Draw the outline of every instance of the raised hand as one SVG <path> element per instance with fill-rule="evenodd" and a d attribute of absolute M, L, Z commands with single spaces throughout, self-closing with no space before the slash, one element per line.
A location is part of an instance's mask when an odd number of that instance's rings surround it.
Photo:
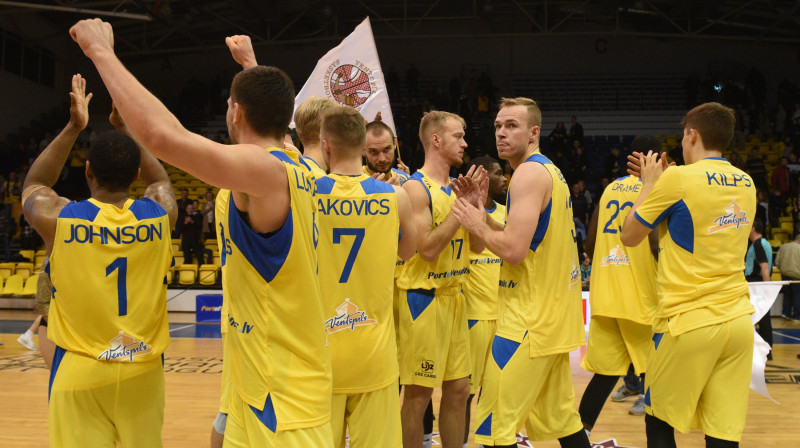
<path fill-rule="evenodd" d="M 78 43 L 85 55 L 90 58 L 103 51 L 108 51 L 113 52 L 114 43 L 113 30 L 110 24 L 99 19 L 100 18 L 82 20 L 76 23 L 69 31 L 73 40 Z"/>
<path fill-rule="evenodd" d="M 461 175 L 452 181 L 451 186 L 457 197 L 464 199 L 475 207 L 480 209 L 485 202 L 488 194 L 488 172 L 481 166 L 475 165 L 469 169 L 466 176 Z"/>
<path fill-rule="evenodd" d="M 482 206 L 478 207 L 475 206 L 463 198 L 457 198 L 455 202 L 451 207 L 451 212 L 463 227 L 472 234 L 477 235 L 481 228 L 485 226 L 485 213 Z"/>
<path fill-rule="evenodd" d="M 109 116 L 109 121 L 116 130 L 120 132 L 126 133 L 127 129 L 125 124 L 115 105 L 112 100 L 112 110 Z"/>
<path fill-rule="evenodd" d="M 641 152 L 634 151 L 629 155 L 627 157 L 627 170 L 628 174 L 641 179 L 641 172 L 640 157 L 645 156 Z M 668 162 L 666 152 L 662 152 L 659 160 L 664 170 L 671 166 L 675 166 L 677 164 L 674 162 Z"/>
<path fill-rule="evenodd" d="M 92 93 L 86 94 L 86 80 L 79 74 L 72 76 L 72 89 L 69 94 L 71 99 L 70 110 L 70 124 L 81 130 L 85 129 L 88 123 L 89 118 L 88 107 L 90 101 L 93 95 Z"/>
<path fill-rule="evenodd" d="M 400 177 L 396 175 L 391 176 L 387 179 L 385 174 L 383 173 L 375 173 L 371 176 L 377 180 L 385 182 L 391 185 L 400 185 Z"/>
<path fill-rule="evenodd" d="M 666 160 L 666 153 L 661 153 L 660 158 L 659 159 L 659 154 L 652 151 L 648 151 L 647 155 L 639 154 L 639 164 L 641 176 L 641 179 L 644 185 L 652 187 L 660 176 L 669 165 Z"/>
<path fill-rule="evenodd" d="M 245 69 L 257 66 L 256 57 L 252 45 L 251 38 L 246 35 L 233 35 L 235 36 L 226 37 L 225 42 L 231 52 L 233 59 Z"/>

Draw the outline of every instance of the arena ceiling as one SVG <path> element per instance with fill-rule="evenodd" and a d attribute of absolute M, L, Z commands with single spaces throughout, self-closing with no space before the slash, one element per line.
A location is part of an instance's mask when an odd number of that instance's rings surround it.
<path fill-rule="evenodd" d="M 100 16 L 114 25 L 118 53 L 136 57 L 199 51 L 219 46 L 225 35 L 250 34 L 256 46 L 288 44 L 338 39 L 347 34 L 366 16 L 370 16 L 376 39 L 433 38 L 447 36 L 626 35 L 673 38 L 738 40 L 800 44 L 800 0 L 615 0 L 292 0 L 288 1 L 258 0 L 191 1 L 187 0 L 48 0 L 29 2 L 0 0 L 0 15 L 13 20 L 15 15 L 34 14 L 53 24 L 53 28 L 33 40 L 48 40 L 82 17 Z"/>

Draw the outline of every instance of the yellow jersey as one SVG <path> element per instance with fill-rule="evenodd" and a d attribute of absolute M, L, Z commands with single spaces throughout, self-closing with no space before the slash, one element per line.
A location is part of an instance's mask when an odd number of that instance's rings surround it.
<path fill-rule="evenodd" d="M 394 261 L 396 257 L 400 227 L 396 195 L 393 186 L 365 175 L 349 176 L 331 174 L 316 181 L 317 218 L 320 235 L 317 249 L 320 265 L 319 279 L 325 314 L 323 323 L 328 337 L 333 375 L 333 392 L 342 394 L 369 392 L 384 388 L 396 381 L 399 374 L 393 318 Z"/>
<path fill-rule="evenodd" d="M 148 198 L 138 200 L 128 199 L 122 208 L 93 199 L 67 204 L 61 211 L 57 219 L 54 243 L 50 259 L 50 275 L 54 291 L 48 319 L 48 338 L 61 348 L 103 361 L 144 362 L 160 357 L 169 344 L 166 298 L 166 274 L 173 261 L 168 214 L 159 204 Z"/>
<path fill-rule="evenodd" d="M 389 176 L 384 180 L 387 180 L 394 175 L 399 176 L 400 180 L 399 185 L 401 185 L 410 178 L 409 177 L 408 174 L 402 171 L 392 167 L 388 174 Z M 370 171 L 367 165 L 362 165 L 362 169 L 365 174 L 371 177 L 374 173 Z"/>
<path fill-rule="evenodd" d="M 318 179 L 323 178 L 327 174 L 325 170 L 313 159 L 309 157 L 300 157 L 300 161 L 302 165 L 307 168 L 308 171 L 313 178 Z"/>
<path fill-rule="evenodd" d="M 498 315 L 498 305 L 499 281 L 500 269 L 502 260 L 487 248 L 480 253 L 469 252 L 469 267 L 470 273 L 464 287 L 467 310 L 467 316 L 469 320 L 496 320 Z M 506 206 L 494 202 L 492 209 L 485 209 L 492 219 L 501 224 L 505 224 Z"/>
<path fill-rule="evenodd" d="M 634 247 L 625 247 L 620 240 L 621 230 L 626 217 L 640 194 L 642 183 L 637 177 L 627 176 L 616 180 L 606 187 L 598 204 L 598 222 L 596 242 L 594 251 L 590 287 L 591 313 L 595 315 L 626 319 L 646 325 L 652 324 L 657 304 L 656 283 L 656 262 L 647 239 Z"/>
<path fill-rule="evenodd" d="M 659 229 L 658 304 L 654 324 L 654 332 L 669 332 L 676 335 L 701 327 L 729 321 L 743 315 L 752 314 L 753 308 L 749 300 L 749 290 L 744 275 L 745 256 L 749 234 L 756 211 L 756 189 L 750 177 L 723 158 L 706 158 L 690 165 L 670 167 L 660 176 L 649 195 L 635 212 L 635 218 L 645 226 Z"/>
<path fill-rule="evenodd" d="M 235 205 L 235 197 L 228 190 L 221 190 L 218 196 L 217 216 L 219 239 L 223 245 L 223 291 L 227 304 L 227 336 L 231 341 L 231 372 L 234 389 L 247 404 L 258 410 L 273 405 L 278 431 L 313 427 L 323 424 L 330 419 L 331 381 L 330 357 L 323 325 L 309 325 L 309 322 L 323 322 L 322 302 L 317 278 L 316 233 L 313 197 L 316 187 L 296 153 L 276 148 L 269 148 L 270 153 L 282 161 L 286 169 L 291 201 L 289 215 L 281 228 L 269 234 L 259 234 L 250 227 Z"/>
<path fill-rule="evenodd" d="M 220 325 L 220 332 L 226 334 L 228 330 L 228 326 L 226 321 L 226 316 L 228 315 L 229 289 L 226 283 L 228 277 L 226 273 L 227 269 L 226 263 L 227 259 L 228 242 L 225 241 L 226 236 L 220 222 L 220 217 L 227 212 L 229 205 L 231 194 L 230 190 L 222 189 L 217 194 L 215 201 L 215 231 L 218 250 L 220 257 L 220 269 L 221 283 L 223 291 L 223 299 L 220 311 L 221 320 Z"/>
<path fill-rule="evenodd" d="M 530 356 L 535 357 L 568 352 L 585 343 L 580 274 L 570 192 L 567 183 L 559 169 L 547 158 L 536 151 L 522 163 L 540 163 L 546 168 L 552 179 L 551 199 L 545 209 L 540 214 L 535 232 L 524 260 L 516 266 L 506 263 L 501 264 L 499 301 L 500 306 L 497 335 L 519 343 L 529 332 Z M 525 207 L 527 204 L 512 204 L 509 190 L 507 212 L 514 206 Z"/>
<path fill-rule="evenodd" d="M 396 282 L 399 289 L 432 289 L 450 287 L 460 287 L 469 271 L 469 234 L 463 227 L 459 227 L 451 239 L 449 246 L 442 251 L 434 262 L 427 262 L 417 253 L 406 262 Z M 449 185 L 445 187 L 439 184 L 420 170 L 410 177 L 408 181 L 417 181 L 422 184 L 429 196 L 429 209 L 431 213 L 434 227 L 440 225 L 447 217 L 451 210 L 451 205 L 455 203 L 456 196 Z"/>

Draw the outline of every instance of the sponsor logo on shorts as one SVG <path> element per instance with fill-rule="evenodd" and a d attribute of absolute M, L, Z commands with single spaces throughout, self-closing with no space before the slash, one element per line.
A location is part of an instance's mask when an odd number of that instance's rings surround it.
<path fill-rule="evenodd" d="M 126 334 L 121 330 L 118 336 L 109 341 L 111 346 L 110 348 L 101 353 L 98 357 L 99 360 L 124 362 L 125 361 L 132 362 L 136 357 L 148 354 L 152 352 L 152 346 L 147 345 L 144 341 L 140 341 L 133 337 Z"/>
<path fill-rule="evenodd" d="M 734 200 L 725 208 L 724 214 L 714 219 L 715 225 L 708 228 L 708 235 L 722 230 L 733 228 L 739 229 L 741 225 L 753 224 L 747 218 L 746 213 Z"/>
<path fill-rule="evenodd" d="M 580 283 L 580 281 L 581 277 L 580 272 L 576 264 L 574 258 L 572 264 L 572 269 L 570 273 L 570 282 L 569 289 L 572 290 L 573 286 L 581 284 Z"/>
<path fill-rule="evenodd" d="M 420 368 L 414 375 L 427 378 L 436 378 L 435 371 L 434 373 L 435 367 L 433 360 L 423 359 L 420 364 Z"/>
<path fill-rule="evenodd" d="M 341 305 L 336 308 L 336 315 L 325 322 L 327 334 L 331 334 L 348 329 L 352 331 L 357 327 L 376 324 L 377 320 L 369 318 L 365 311 L 360 311 L 358 307 L 347 298 Z"/>
<path fill-rule="evenodd" d="M 615 248 L 611 249 L 608 256 L 602 258 L 600 264 L 599 262 L 599 267 L 609 266 L 630 265 L 629 258 L 618 244 Z"/>

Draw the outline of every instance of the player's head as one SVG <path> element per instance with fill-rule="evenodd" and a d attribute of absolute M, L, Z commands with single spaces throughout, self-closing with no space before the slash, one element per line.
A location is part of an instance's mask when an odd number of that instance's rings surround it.
<path fill-rule="evenodd" d="M 648 151 L 652 151 L 656 153 L 660 152 L 661 148 L 661 142 L 655 137 L 651 135 L 637 135 L 631 143 L 631 151 L 639 152 L 646 155 Z"/>
<path fill-rule="evenodd" d="M 187 188 L 182 188 L 180 191 L 182 200 L 183 199 L 187 199 L 188 197 L 188 193 L 189 193 Z"/>
<path fill-rule="evenodd" d="M 325 162 L 329 164 L 332 154 L 339 160 L 360 159 L 364 146 L 366 131 L 364 120 L 358 111 L 353 108 L 345 106 L 335 106 L 328 109 L 323 113 L 320 126 L 320 135 Z"/>
<path fill-rule="evenodd" d="M 195 210 L 195 206 L 194 201 L 190 201 L 192 202 L 188 202 L 185 207 L 185 211 L 187 215 L 191 215 L 193 214 Z"/>
<path fill-rule="evenodd" d="M 762 235 L 763 235 L 765 229 L 763 228 L 765 227 L 763 221 L 759 218 L 755 219 L 754 219 L 752 228 L 751 229 L 751 236 Z"/>
<path fill-rule="evenodd" d="M 695 150 L 704 151 L 723 151 L 728 147 L 733 137 L 735 126 L 735 112 L 731 109 L 718 103 L 704 103 L 690 110 L 680 122 L 684 130 L 684 136 L 682 141 L 684 161 L 688 164 L 705 157 L 702 153 L 695 154 Z"/>
<path fill-rule="evenodd" d="M 229 134 L 234 143 L 238 143 L 243 126 L 248 127 L 251 132 L 261 137 L 269 137 L 282 141 L 286 130 L 291 120 L 294 103 L 294 89 L 291 79 L 281 70 L 275 67 L 257 66 L 239 72 L 232 81 L 226 117 Z"/>
<path fill-rule="evenodd" d="M 313 146 L 319 144 L 320 126 L 321 118 L 324 111 L 336 105 L 331 99 L 312 96 L 305 99 L 297 108 L 294 114 L 294 121 L 296 126 L 297 134 L 304 147 Z"/>
<path fill-rule="evenodd" d="M 140 151 L 136 144 L 130 137 L 115 131 L 107 131 L 98 135 L 89 153 L 86 169 L 87 182 L 92 190 L 97 188 L 111 192 L 127 191 L 138 175 L 140 163 Z"/>
<path fill-rule="evenodd" d="M 525 156 L 531 146 L 538 146 L 541 122 L 541 112 L 536 102 L 530 98 L 519 97 L 515 98 L 504 98 L 500 99 L 499 111 L 494 123 L 497 149 L 499 157 L 506 160 L 518 159 Z"/>
<path fill-rule="evenodd" d="M 389 173 L 395 162 L 395 143 L 394 134 L 391 128 L 386 124 L 381 121 L 374 121 L 366 125 L 366 139 L 363 153 L 367 166 L 371 172 L 380 173 Z"/>
<path fill-rule="evenodd" d="M 470 166 L 482 166 L 487 170 L 489 178 L 489 184 L 488 197 L 496 201 L 502 200 L 505 196 L 507 192 L 507 186 L 508 182 L 504 174 L 503 169 L 498 161 L 490 157 L 479 157 L 471 160 Z"/>
<path fill-rule="evenodd" d="M 460 166 L 463 162 L 463 154 L 468 145 L 464 139 L 466 123 L 460 116 L 449 112 L 433 110 L 424 114 L 420 123 L 419 136 L 425 152 L 426 158 L 430 156 L 438 157 L 445 161 L 451 166 Z"/>

